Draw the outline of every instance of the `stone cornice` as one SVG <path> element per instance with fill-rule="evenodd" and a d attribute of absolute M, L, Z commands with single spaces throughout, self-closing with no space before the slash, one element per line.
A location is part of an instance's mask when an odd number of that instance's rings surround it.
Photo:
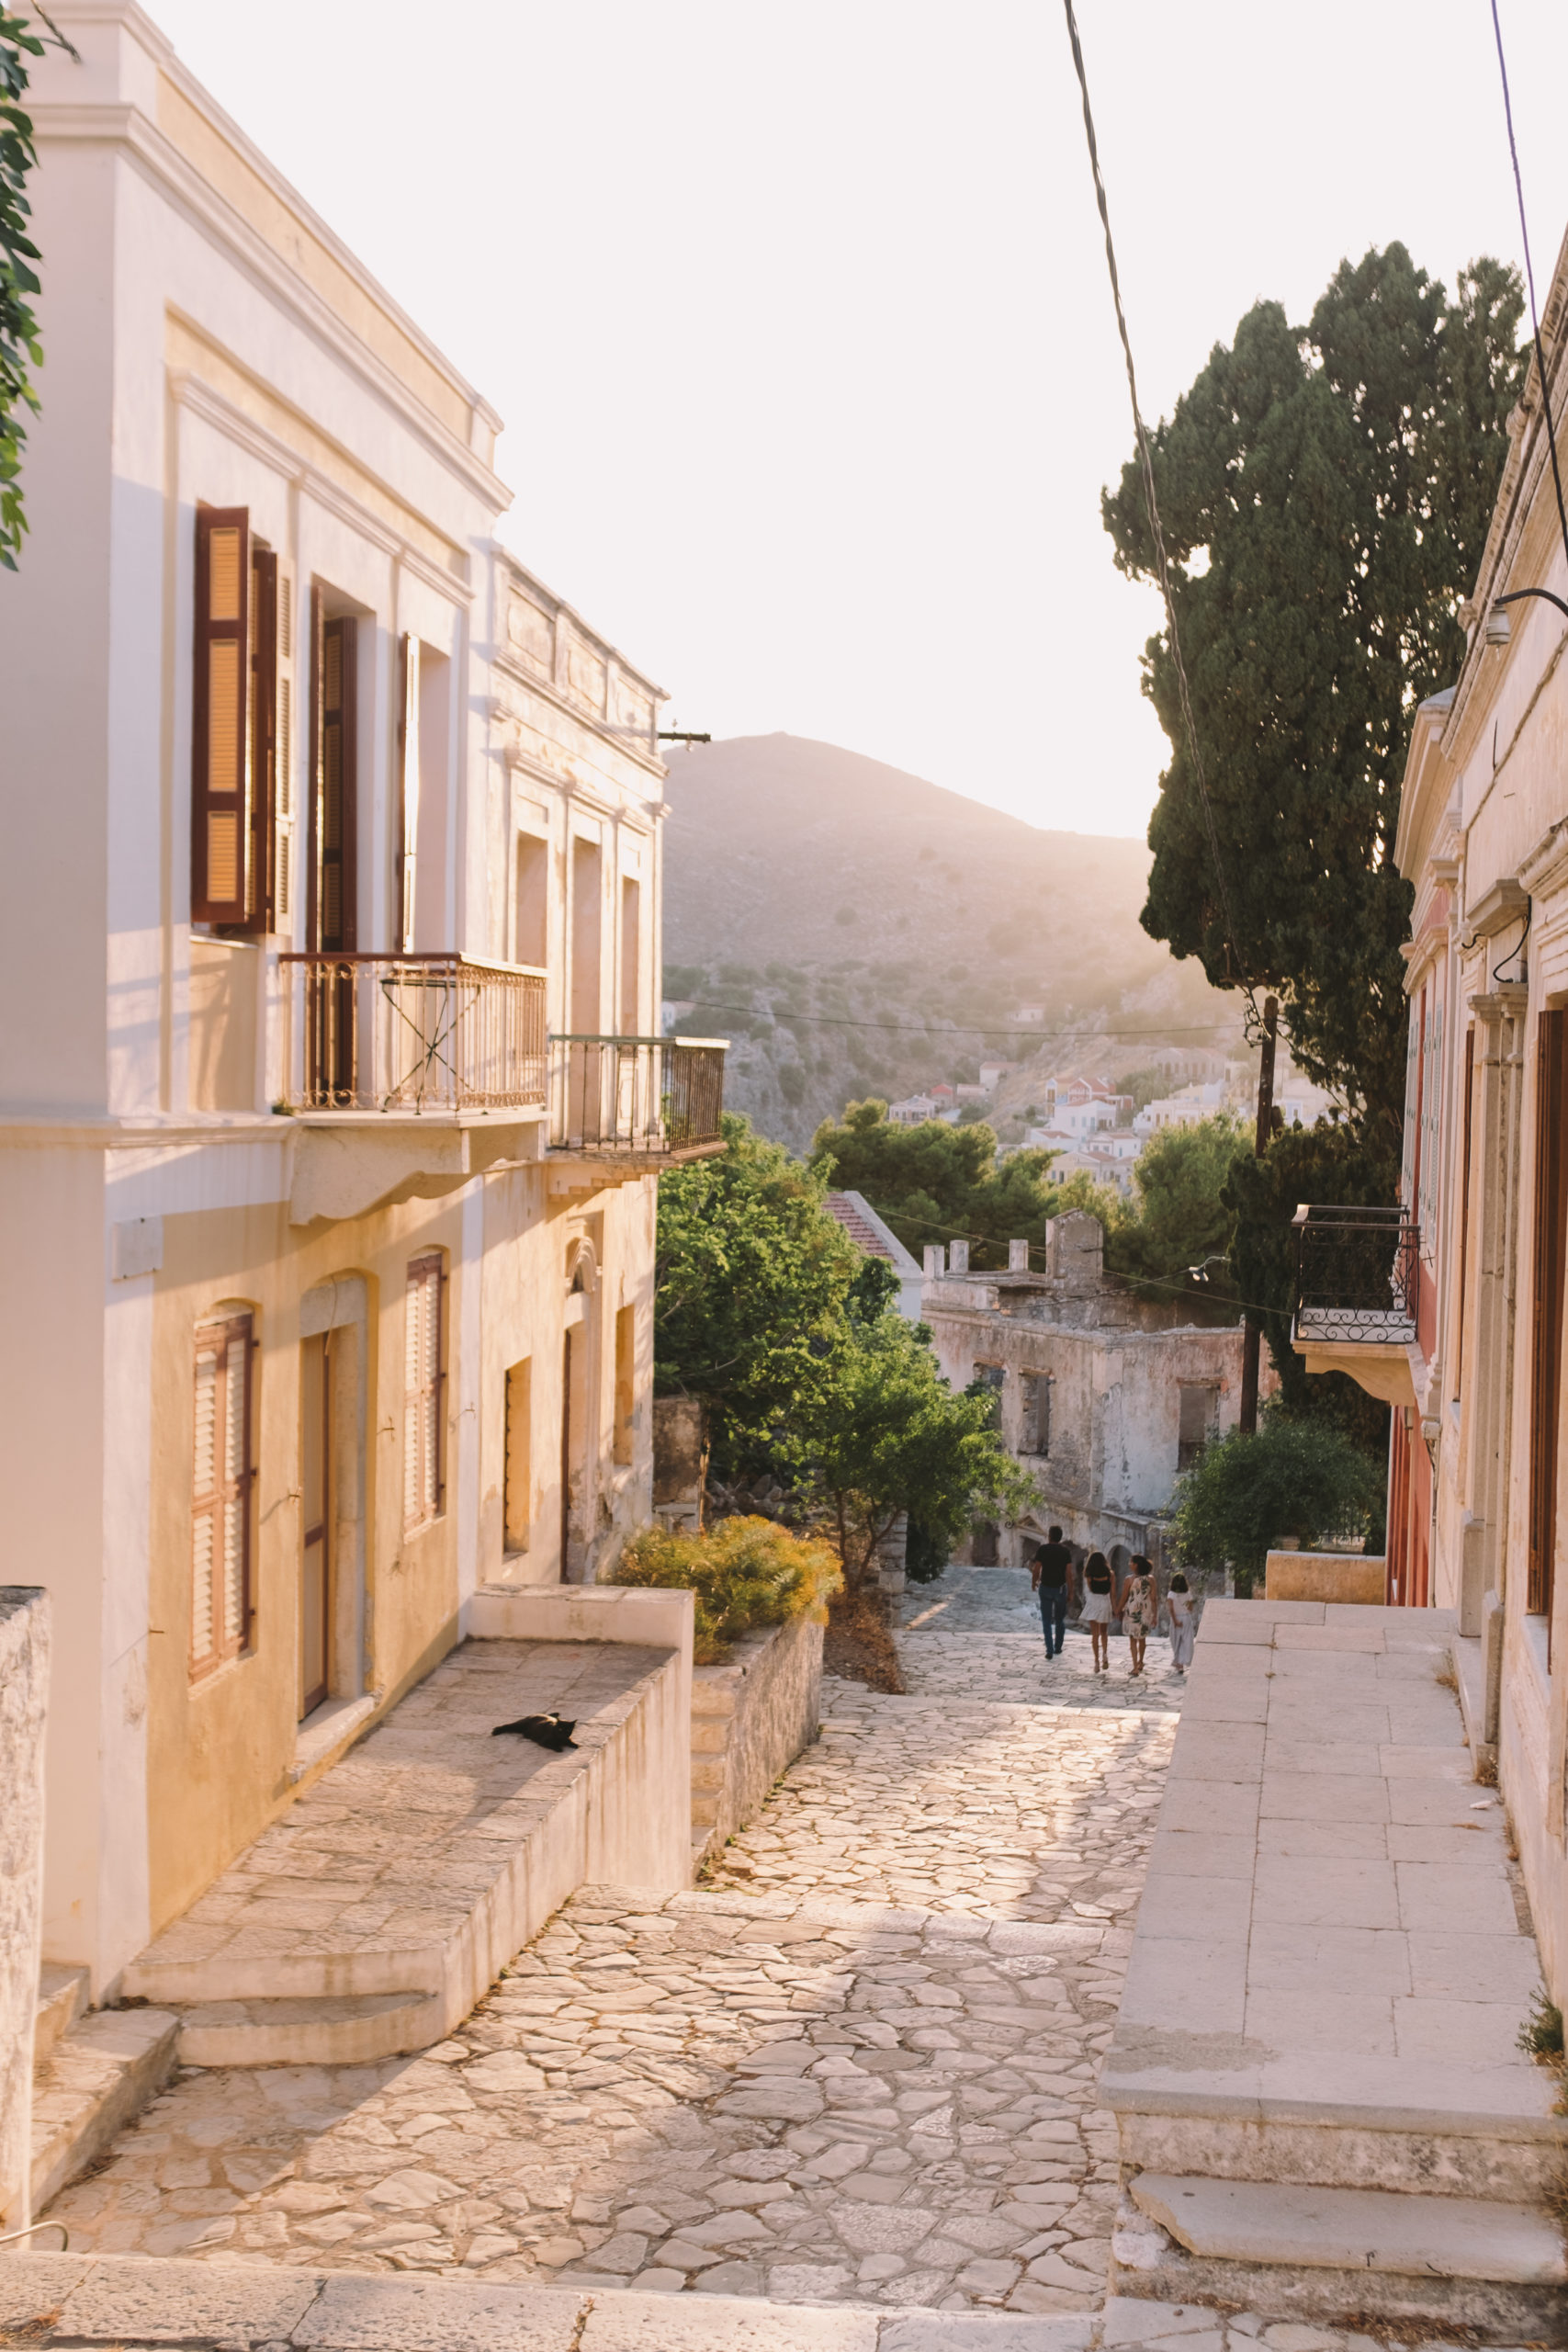
<path fill-rule="evenodd" d="M 507 509 L 513 495 L 497 475 L 400 381 L 394 370 L 342 322 L 331 307 L 202 176 L 148 115 L 133 105 L 73 104 L 39 99 L 30 107 L 36 138 L 114 145 L 129 154 L 144 175 L 199 227 L 228 250 L 246 272 L 400 416 L 430 450 L 495 514 Z M 464 399 L 499 425 L 500 420 L 454 372 L 327 227 L 320 221 L 175 60 L 160 56 L 160 68 L 310 231 Z"/>
<path fill-rule="evenodd" d="M 212 388 L 192 369 L 177 368 L 168 371 L 172 397 L 297 485 L 314 501 L 440 594 L 459 605 L 473 602 L 475 588 L 434 563 L 404 537 L 389 528 L 348 492 Z"/>

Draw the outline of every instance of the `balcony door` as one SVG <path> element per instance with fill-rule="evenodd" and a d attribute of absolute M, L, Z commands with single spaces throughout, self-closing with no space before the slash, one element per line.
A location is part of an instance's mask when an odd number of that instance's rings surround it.
<path fill-rule="evenodd" d="M 310 831 L 307 916 L 308 945 L 318 955 L 351 956 L 356 949 L 357 874 L 356 624 L 352 616 L 326 617 L 319 587 L 312 594 Z M 352 1102 L 355 1092 L 355 978 L 353 966 L 309 966 L 306 1032 L 308 1098 L 318 1103 Z"/>
<path fill-rule="evenodd" d="M 333 1569 L 331 1467 L 333 1456 L 331 1330 L 303 1340 L 301 1353 L 301 1498 L 302 1533 L 299 1604 L 299 1719 L 306 1717 L 329 1696 Z"/>

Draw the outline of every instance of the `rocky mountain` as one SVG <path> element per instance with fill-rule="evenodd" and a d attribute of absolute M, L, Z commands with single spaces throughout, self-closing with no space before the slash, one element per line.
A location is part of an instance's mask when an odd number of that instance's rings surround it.
<path fill-rule="evenodd" d="M 680 1005 L 679 1028 L 732 1039 L 726 1100 L 767 1133 L 801 1150 L 820 1120 L 873 1093 L 893 1100 L 933 1081 L 975 1082 L 982 1057 L 1026 1065 L 1005 1088 L 1004 1141 L 1021 1137 L 1032 1080 L 1068 1067 L 1113 1077 L 1160 1065 L 1179 1069 L 1194 1051 L 1234 1052 L 1240 1037 L 1239 1001 L 1210 989 L 1196 965 L 1179 965 L 1138 925 L 1150 853 L 1141 841 L 1043 830 L 855 752 L 785 734 L 726 740 L 674 754 L 667 788 L 664 996 Z"/>

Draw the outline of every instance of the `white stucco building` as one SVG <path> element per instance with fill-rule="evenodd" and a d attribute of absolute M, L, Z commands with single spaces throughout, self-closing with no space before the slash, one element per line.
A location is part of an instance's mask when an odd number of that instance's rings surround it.
<path fill-rule="evenodd" d="M 495 542 L 510 494 L 494 469 L 498 417 L 188 74 L 132 0 L 59 0 L 80 65 L 51 51 L 34 74 L 44 407 L 27 441 L 28 537 L 17 575 L 0 573 L 4 937 L 30 984 L 0 1052 L 0 1201 L 11 1252 L 0 1430 L 11 1577 L 49 1586 L 55 1622 L 44 1952 L 90 1968 L 93 1995 L 460 1636 L 476 1590 L 592 1577 L 623 1528 L 648 1517 L 655 1170 L 716 1133 L 721 1055 L 658 1041 L 661 788 L 655 687 Z"/>

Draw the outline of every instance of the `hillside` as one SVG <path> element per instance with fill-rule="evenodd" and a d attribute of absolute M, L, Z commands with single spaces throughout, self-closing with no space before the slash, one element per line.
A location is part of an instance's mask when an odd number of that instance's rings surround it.
<path fill-rule="evenodd" d="M 1235 1050 L 1240 1033 L 1238 1000 L 1211 991 L 1195 965 L 1179 965 L 1139 927 L 1149 854 L 1143 842 L 1043 830 L 834 745 L 777 734 L 693 747 L 671 759 L 665 851 L 665 997 L 691 1006 L 678 1024 L 689 1034 L 728 1035 L 733 1042 L 726 1099 L 769 1134 L 802 1149 L 820 1120 L 873 1092 L 893 1098 L 936 1080 L 974 1081 L 982 1056 L 1028 1062 L 1034 1077 L 1073 1065 L 1114 1077 L 1185 1049 Z M 1022 1072 L 1003 1090 L 1019 1116 L 1001 1123 L 1021 1134 L 1029 1085 Z"/>

